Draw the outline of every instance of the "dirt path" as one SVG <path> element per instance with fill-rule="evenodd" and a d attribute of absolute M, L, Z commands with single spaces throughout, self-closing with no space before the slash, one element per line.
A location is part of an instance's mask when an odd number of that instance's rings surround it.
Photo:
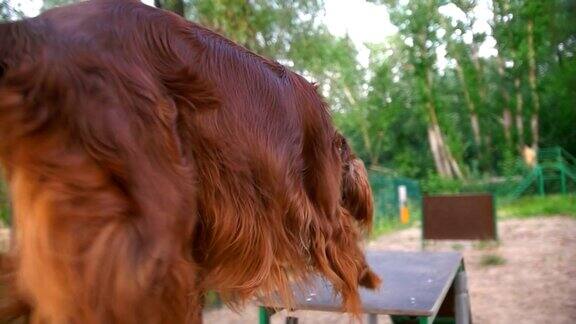
<path fill-rule="evenodd" d="M 499 245 L 462 242 L 443 242 L 429 246 L 427 250 L 461 250 L 464 254 L 469 280 L 473 316 L 475 324 L 542 323 L 567 324 L 576 323 L 576 219 L 559 216 L 557 217 L 535 218 L 523 220 L 516 219 L 500 221 L 498 229 L 501 241 Z M 416 251 L 420 249 L 420 233 L 416 227 L 381 237 L 369 244 L 368 248 L 375 249 Z M 240 313 L 235 313 L 225 308 L 206 312 L 204 319 L 205 323 L 225 323 L 232 324 L 257 323 L 257 311 L 255 307 L 249 306 Z M 302 324 L 312 323 L 327 324 L 350 323 L 350 318 L 345 315 L 321 312 L 296 312 Z M 286 315 L 282 313 L 273 316 L 273 323 L 283 323 Z M 379 323 L 389 323 L 388 317 L 381 317 Z"/>

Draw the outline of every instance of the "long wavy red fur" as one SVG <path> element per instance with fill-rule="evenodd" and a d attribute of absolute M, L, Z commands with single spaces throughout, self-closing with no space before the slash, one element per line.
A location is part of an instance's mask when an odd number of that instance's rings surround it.
<path fill-rule="evenodd" d="M 196 323 L 201 321 L 202 293 L 216 290 L 231 306 L 240 305 L 253 295 L 277 292 L 290 302 L 290 281 L 307 279 L 312 272 L 325 276 L 343 297 L 345 311 L 360 313 L 358 284 L 375 289 L 380 280 L 369 270 L 359 244 L 363 227 L 370 227 L 372 216 L 371 193 L 363 163 L 354 157 L 342 136 L 333 128 L 327 106 L 309 82 L 275 62 L 262 58 L 206 29 L 170 13 L 130 1 L 91 1 L 49 11 L 33 19 L 0 25 L 0 157 L 9 184 L 14 214 L 13 245 L 1 261 L 4 297 L 0 302 L 0 319 L 15 318 L 27 312 L 32 323 Z"/>

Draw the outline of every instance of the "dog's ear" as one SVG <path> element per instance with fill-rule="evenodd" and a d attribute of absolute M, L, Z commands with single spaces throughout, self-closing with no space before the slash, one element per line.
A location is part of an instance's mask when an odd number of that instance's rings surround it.
<path fill-rule="evenodd" d="M 16 40 L 17 42 L 18 30 L 22 27 L 20 27 L 18 22 L 12 23 L 0 23 L 0 82 L 7 73 L 10 62 L 13 58 L 14 54 L 13 53 L 17 47 Z M 24 38 L 22 41 L 25 42 Z"/>
<path fill-rule="evenodd" d="M 0 23 L 0 81 L 7 75 L 9 70 L 14 67 L 20 62 L 29 57 L 36 42 L 36 38 L 33 34 L 29 22 L 24 20 L 24 21 Z"/>
<path fill-rule="evenodd" d="M 0 61 L 0 79 L 1 81 L 6 73 L 7 68 L 4 63 Z"/>
<path fill-rule="evenodd" d="M 7 23 L 0 23 L 0 81 L 6 73 L 7 69 L 7 50 L 10 43 L 9 41 L 10 27 L 13 24 Z"/>
<path fill-rule="evenodd" d="M 354 157 L 354 156 L 348 144 L 346 139 L 343 135 L 336 131 L 335 136 L 334 143 L 335 147 L 337 150 L 343 165 L 346 169 L 348 167 L 349 163 Z"/>
<path fill-rule="evenodd" d="M 372 194 L 367 171 L 362 161 L 356 157 L 345 139 L 341 134 L 337 133 L 335 141 L 342 163 L 342 204 L 349 212 L 360 224 L 364 229 L 368 230 L 371 228 L 373 217 L 373 205 Z"/>

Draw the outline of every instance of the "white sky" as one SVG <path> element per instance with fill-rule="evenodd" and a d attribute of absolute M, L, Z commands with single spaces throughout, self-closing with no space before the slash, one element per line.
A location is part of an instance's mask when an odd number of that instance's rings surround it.
<path fill-rule="evenodd" d="M 355 44 L 358 51 L 358 61 L 364 66 L 368 66 L 369 51 L 364 43 L 382 43 L 390 36 L 397 32 L 397 28 L 390 22 L 388 13 L 385 6 L 370 3 L 365 0 L 325 0 L 325 7 L 326 15 L 323 20 L 332 34 L 342 36 L 348 34 Z M 472 40 L 472 32 L 477 33 L 485 32 L 490 35 L 491 29 L 488 23 L 492 18 L 492 12 L 490 6 L 491 0 L 479 0 L 474 12 L 476 20 L 471 32 L 463 36 L 469 44 Z M 440 8 L 441 14 L 451 17 L 456 20 L 466 20 L 465 14 L 454 5 L 450 4 Z M 486 41 L 479 49 L 479 56 L 486 57 L 497 55 L 495 47 L 496 42 L 492 37 L 488 37 Z M 448 63 L 444 56 L 446 52 L 444 47 L 437 50 L 439 67 L 442 71 Z"/>
<path fill-rule="evenodd" d="M 387 37 L 397 32 L 396 27 L 391 24 L 387 10 L 384 6 L 369 3 L 365 0 L 325 0 L 325 14 L 323 20 L 330 32 L 338 36 L 349 35 L 358 50 L 358 60 L 362 66 L 368 66 L 369 51 L 364 43 L 383 43 Z M 476 21 L 473 27 L 473 32 L 485 32 L 490 34 L 490 28 L 488 23 L 492 18 L 492 13 L 490 7 L 490 0 L 480 0 L 474 11 Z M 20 9 L 28 16 L 34 16 L 38 14 L 42 5 L 42 0 L 9 0 L 12 4 L 20 5 Z M 487 40 L 480 48 L 479 55 L 485 57 L 496 55 L 495 40 L 489 36 Z M 466 20 L 465 15 L 455 6 L 451 4 L 442 7 L 440 12 L 445 15 L 460 20 Z M 444 58 L 445 49 L 439 48 L 437 52 L 438 56 L 438 65 L 442 70 L 449 62 Z M 463 37 L 470 42 L 473 34 L 470 32 Z M 144 0 L 143 2 L 151 4 L 154 0 Z"/>
<path fill-rule="evenodd" d="M 30 17 L 38 15 L 43 4 L 43 1 L 39 0 L 9 0 L 9 3 L 13 6 L 21 10 L 26 16 Z"/>
<path fill-rule="evenodd" d="M 358 50 L 358 61 L 364 66 L 368 66 L 369 51 L 365 43 L 383 43 L 387 37 L 397 33 L 397 28 L 390 22 L 388 13 L 385 6 L 372 4 L 364 0 L 325 0 L 325 13 L 324 22 L 331 33 L 338 36 L 344 36 L 348 34 Z"/>

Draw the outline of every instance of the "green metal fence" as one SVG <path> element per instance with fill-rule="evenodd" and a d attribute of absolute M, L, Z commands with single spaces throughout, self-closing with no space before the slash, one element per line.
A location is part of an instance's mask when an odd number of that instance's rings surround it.
<path fill-rule="evenodd" d="M 493 177 L 489 179 L 485 179 L 464 181 L 457 192 L 488 192 L 492 193 L 502 201 L 518 199 L 520 196 L 535 195 L 560 194 L 576 193 L 576 159 L 567 151 L 559 147 L 539 148 L 537 163 L 533 166 L 526 165 L 522 159 L 518 159 L 510 169 L 511 170 L 507 176 L 501 177 Z"/>
<path fill-rule="evenodd" d="M 375 209 L 375 223 L 382 222 L 398 221 L 400 216 L 400 198 L 399 194 L 401 186 L 406 188 L 408 207 L 410 211 L 411 219 L 419 218 L 421 207 L 421 193 L 419 184 L 416 180 L 386 175 L 375 171 L 369 171 L 369 178 L 373 192 Z"/>
<path fill-rule="evenodd" d="M 408 201 L 408 206 L 413 219 L 415 215 L 419 215 L 421 198 L 421 194 L 419 185 L 417 181 L 411 179 L 387 176 L 375 171 L 370 171 L 369 176 L 374 196 L 375 210 L 375 218 L 376 222 L 385 221 L 397 221 L 399 217 L 400 204 L 399 203 L 399 188 L 403 185 L 406 189 Z M 10 223 L 10 210 L 6 187 L 4 182 L 0 180 L 0 226 L 8 226 Z"/>

